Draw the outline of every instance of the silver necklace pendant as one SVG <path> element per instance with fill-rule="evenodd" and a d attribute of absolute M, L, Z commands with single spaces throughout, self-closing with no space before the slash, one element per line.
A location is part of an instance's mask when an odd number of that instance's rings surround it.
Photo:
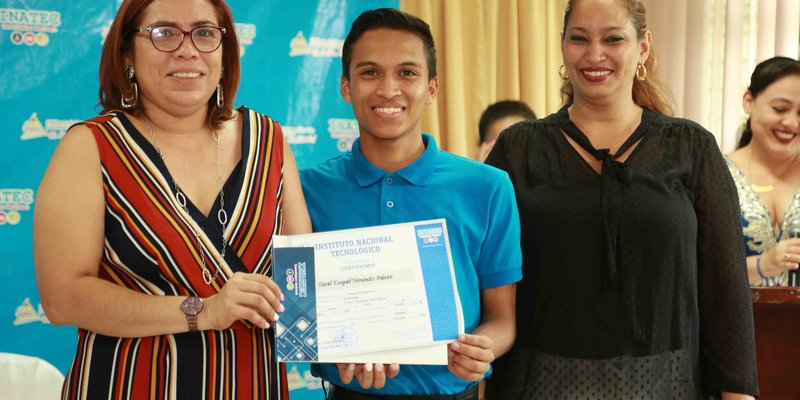
<path fill-rule="evenodd" d="M 221 242 L 220 256 L 224 259 L 226 251 L 226 245 L 225 234 L 228 220 L 228 216 L 225 210 L 224 199 L 224 193 L 222 179 L 221 154 L 220 149 L 220 136 L 216 130 L 212 130 L 212 137 L 215 144 L 215 152 L 217 175 L 217 184 L 219 188 L 219 199 L 220 209 L 217 214 L 217 219 L 221 226 L 222 244 Z M 188 210 L 187 203 L 187 198 L 175 181 L 172 177 L 172 181 L 175 193 L 175 201 L 191 220 L 188 225 L 194 237 L 200 253 L 202 264 L 202 275 L 204 282 L 208 285 L 215 281 L 220 271 L 215 265 L 216 272 L 212 275 L 208 268 L 205 256 L 205 253 L 201 247 L 201 242 L 198 231 L 194 228 L 194 222 Z M 158 142 L 148 118 L 144 116 L 144 121 L 153 146 L 167 169 L 166 160 L 163 151 L 158 144 Z"/>
<path fill-rule="evenodd" d="M 227 222 L 228 218 L 227 213 L 224 209 L 220 209 L 217 214 L 218 218 L 218 223 L 219 221 L 221 225 L 225 225 Z"/>
<path fill-rule="evenodd" d="M 186 210 L 187 209 L 186 202 L 186 198 L 182 191 L 179 190 L 181 189 L 177 189 L 175 196 L 177 202 L 181 207 L 182 208 Z"/>
<path fill-rule="evenodd" d="M 208 285 L 211 285 L 212 282 L 216 280 L 217 274 L 216 272 L 213 276 L 212 276 L 207 268 L 203 268 L 202 273 L 203 278 L 204 282 Z"/>

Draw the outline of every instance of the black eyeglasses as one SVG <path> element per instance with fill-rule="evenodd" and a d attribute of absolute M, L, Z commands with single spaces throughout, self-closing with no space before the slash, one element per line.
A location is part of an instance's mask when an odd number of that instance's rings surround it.
<path fill-rule="evenodd" d="M 144 28 L 139 28 L 133 32 L 149 33 L 152 44 L 157 49 L 164 52 L 172 52 L 176 50 L 181 46 L 187 34 L 191 37 L 192 42 L 199 52 L 209 53 L 214 51 L 220 47 L 223 36 L 226 32 L 225 28 L 213 26 L 199 26 L 194 28 L 189 31 L 184 31 L 174 26 L 152 26 Z"/>

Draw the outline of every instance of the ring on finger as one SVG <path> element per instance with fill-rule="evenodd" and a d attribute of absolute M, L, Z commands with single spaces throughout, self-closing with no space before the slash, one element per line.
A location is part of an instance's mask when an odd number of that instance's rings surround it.
<path fill-rule="evenodd" d="M 786 262 L 790 261 L 792 257 L 790 253 L 789 254 L 788 252 L 784 254 L 783 261 Z"/>

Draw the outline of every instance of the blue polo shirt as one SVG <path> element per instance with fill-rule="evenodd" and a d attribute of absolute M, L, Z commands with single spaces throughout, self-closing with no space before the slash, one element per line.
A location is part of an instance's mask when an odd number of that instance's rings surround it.
<path fill-rule="evenodd" d="M 349 152 L 300 172 L 302 186 L 315 232 L 390 224 L 441 218 L 446 219 L 459 295 L 463 312 L 466 332 L 471 332 L 479 325 L 481 309 L 480 289 L 491 288 L 514 283 L 521 280 L 520 224 L 513 188 L 506 172 L 438 149 L 433 137 L 423 133 L 424 153 L 411 165 L 392 173 L 378 168 L 365 159 L 360 150 L 360 139 L 356 140 Z M 362 389 L 355 378 L 349 385 L 342 385 L 336 366 L 331 364 L 314 364 L 311 373 L 325 380 L 361 393 L 384 394 L 455 394 L 475 383 L 463 380 L 451 374 L 446 366 L 402 365 L 398 376 L 387 381 L 383 389 Z"/>

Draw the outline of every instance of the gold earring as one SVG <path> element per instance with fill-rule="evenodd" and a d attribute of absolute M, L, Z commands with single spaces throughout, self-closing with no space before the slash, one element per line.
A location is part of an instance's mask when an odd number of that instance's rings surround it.
<path fill-rule="evenodd" d="M 635 75 L 637 80 L 642 81 L 646 79 L 648 72 L 645 66 L 641 63 L 640 62 L 637 66 Z"/>
<path fill-rule="evenodd" d="M 559 68 L 558 72 L 560 77 L 564 80 L 567 80 L 569 77 L 567 73 L 566 74 L 566 69 L 564 64 L 562 64 Z"/>

